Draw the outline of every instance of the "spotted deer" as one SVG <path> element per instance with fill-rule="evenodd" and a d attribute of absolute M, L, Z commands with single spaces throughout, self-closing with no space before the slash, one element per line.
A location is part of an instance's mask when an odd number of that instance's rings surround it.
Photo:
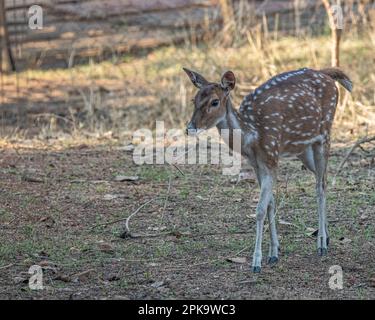
<path fill-rule="evenodd" d="M 191 81 L 199 90 L 194 99 L 195 108 L 190 122 L 187 127 L 188 133 L 209 129 L 216 126 L 219 130 L 228 129 L 231 133 L 235 129 L 241 129 L 241 153 L 249 162 L 255 171 L 260 188 L 259 201 L 256 210 L 256 238 L 252 264 L 252 271 L 257 273 L 261 271 L 263 229 L 266 216 L 268 216 L 270 235 L 270 245 L 268 259 L 268 264 L 273 265 L 278 262 L 279 245 L 275 220 L 275 201 L 272 189 L 275 182 L 279 159 L 286 155 L 295 155 L 302 161 L 303 165 L 315 174 L 319 221 L 317 241 L 318 255 L 326 255 L 329 242 L 326 213 L 326 175 L 330 146 L 330 134 L 339 95 L 335 80 L 351 93 L 353 83 L 340 69 L 332 68 L 317 70 L 305 68 L 280 74 L 273 77 L 244 98 L 238 111 L 233 107 L 230 97 L 230 92 L 234 89 L 236 81 L 235 76 L 231 71 L 225 72 L 222 77 L 220 83 L 209 82 L 200 74 L 184 68 Z M 230 135 L 226 142 L 232 148 L 233 142 Z"/>

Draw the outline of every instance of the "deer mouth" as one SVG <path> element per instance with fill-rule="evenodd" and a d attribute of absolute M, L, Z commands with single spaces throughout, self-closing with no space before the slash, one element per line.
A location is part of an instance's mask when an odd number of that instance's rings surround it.
<path fill-rule="evenodd" d="M 205 129 L 191 129 L 187 128 L 186 130 L 186 134 L 189 136 L 197 136 L 203 132 L 207 130 Z"/>

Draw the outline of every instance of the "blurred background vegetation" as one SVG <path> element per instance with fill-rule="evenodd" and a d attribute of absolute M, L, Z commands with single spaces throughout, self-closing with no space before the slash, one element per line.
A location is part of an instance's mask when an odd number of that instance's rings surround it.
<path fill-rule="evenodd" d="M 3 0 L 0 7 L 3 24 L 1 33 L 2 70 L 0 78 L 0 136 L 3 141 L 11 139 L 46 139 L 51 140 L 82 137 L 117 139 L 129 138 L 134 130 L 140 128 L 154 128 L 155 120 L 164 120 L 169 127 L 182 128 L 190 117 L 194 90 L 181 70 L 183 66 L 199 71 L 212 81 L 217 81 L 222 72 L 229 69 L 235 72 L 238 82 L 233 98 L 237 106 L 245 95 L 273 75 L 289 70 L 304 67 L 323 68 L 331 65 L 332 45 L 336 44 L 329 22 L 330 10 L 325 5 L 340 5 L 343 11 L 343 29 L 340 33 L 340 67 L 348 73 L 354 82 L 354 91 L 352 95 L 342 92 L 335 124 L 335 139 L 349 140 L 374 133 L 375 113 L 375 3 L 370 0 L 329 1 L 315 0 L 265 1 L 243 0 L 165 0 L 145 1 L 123 0 L 96 1 L 50 0 L 39 1 L 19 0 Z M 40 4 L 44 13 L 44 25 L 42 30 L 31 30 L 28 26 L 28 9 L 31 4 Z"/>

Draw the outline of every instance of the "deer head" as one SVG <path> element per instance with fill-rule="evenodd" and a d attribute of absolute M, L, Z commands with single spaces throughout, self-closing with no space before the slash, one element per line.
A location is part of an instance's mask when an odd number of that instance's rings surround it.
<path fill-rule="evenodd" d="M 225 118 L 227 111 L 227 104 L 229 97 L 230 91 L 234 89 L 236 80 L 233 72 L 229 71 L 225 72 L 222 77 L 220 83 L 210 83 L 201 75 L 185 68 L 183 69 L 187 74 L 192 82 L 199 90 L 194 99 L 194 111 L 190 122 L 187 127 L 187 133 L 199 133 L 200 131 L 209 129 L 215 126 Z"/>

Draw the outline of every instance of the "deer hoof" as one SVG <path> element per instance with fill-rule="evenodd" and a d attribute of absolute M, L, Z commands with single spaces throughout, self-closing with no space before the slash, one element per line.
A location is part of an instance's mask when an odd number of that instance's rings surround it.
<path fill-rule="evenodd" d="M 278 257 L 274 256 L 270 257 L 269 256 L 267 263 L 272 266 L 273 265 L 275 265 L 278 261 L 279 260 Z"/>
<path fill-rule="evenodd" d="M 252 270 L 254 274 L 255 273 L 260 273 L 261 271 L 261 267 L 259 266 L 253 266 Z"/>
<path fill-rule="evenodd" d="M 321 256 L 327 255 L 328 251 L 327 252 L 327 248 L 318 248 L 318 255 Z"/>

